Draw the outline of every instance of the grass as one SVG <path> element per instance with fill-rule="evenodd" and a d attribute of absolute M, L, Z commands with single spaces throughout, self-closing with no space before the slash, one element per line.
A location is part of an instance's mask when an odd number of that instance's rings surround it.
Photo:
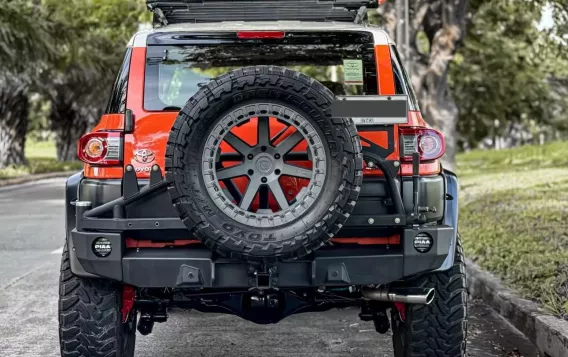
<path fill-rule="evenodd" d="M 26 144 L 25 153 L 28 160 L 28 165 L 24 166 L 16 166 L 0 169 L 0 180 L 4 179 L 36 174 L 64 171 L 81 170 L 83 164 L 79 162 L 58 162 L 56 159 L 56 154 L 55 143 L 52 141 L 36 142 L 28 140 Z"/>
<path fill-rule="evenodd" d="M 568 320 L 568 155 L 568 142 L 558 142 L 542 146 L 528 146 L 510 150 L 494 151 L 476 151 L 458 156 L 458 171 L 461 187 L 460 229 L 467 255 L 482 267 L 500 277 L 505 283 L 514 288 L 523 296 L 537 301 L 548 311 Z"/>

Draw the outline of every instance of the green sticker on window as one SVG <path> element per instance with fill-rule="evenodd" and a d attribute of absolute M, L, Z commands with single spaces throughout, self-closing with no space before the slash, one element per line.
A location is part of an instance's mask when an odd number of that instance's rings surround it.
<path fill-rule="evenodd" d="M 353 60 L 343 59 L 344 69 L 344 83 L 354 85 L 363 85 L 363 65 L 362 60 Z"/>

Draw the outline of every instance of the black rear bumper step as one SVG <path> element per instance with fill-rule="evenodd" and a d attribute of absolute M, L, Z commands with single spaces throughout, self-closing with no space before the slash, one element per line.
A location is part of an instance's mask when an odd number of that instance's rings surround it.
<path fill-rule="evenodd" d="M 165 1 L 147 0 L 147 7 L 154 12 L 154 23 L 163 25 L 183 23 L 215 22 L 228 21 L 278 21 L 282 20 L 295 21 L 331 21 L 354 22 L 358 17 L 358 11 L 362 8 L 376 8 L 379 3 L 375 0 L 361 0 L 357 1 L 347 0 L 241 0 L 189 0 Z"/>

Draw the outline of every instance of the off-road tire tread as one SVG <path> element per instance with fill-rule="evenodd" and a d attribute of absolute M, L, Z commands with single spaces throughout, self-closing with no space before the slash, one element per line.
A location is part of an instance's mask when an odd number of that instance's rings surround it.
<path fill-rule="evenodd" d="M 434 272 L 421 276 L 410 282 L 411 285 L 426 288 L 435 288 L 435 300 L 429 305 L 406 305 L 406 321 L 401 323 L 396 309 L 392 308 L 393 330 L 393 340 L 395 352 L 395 357 L 464 357 L 466 350 L 467 326 L 467 304 L 468 296 L 466 282 L 465 262 L 461 242 L 458 237 L 454 264 L 450 270 L 442 272 Z"/>
<path fill-rule="evenodd" d="M 106 280 L 81 278 L 74 275 L 71 271 L 67 246 L 65 246 L 62 257 L 61 265 L 59 291 L 59 332 L 61 357 L 134 357 L 134 346 L 135 332 L 128 336 L 131 340 L 126 350 L 122 352 L 124 335 L 122 331 L 122 326 L 120 306 L 120 288 L 114 283 Z"/>
<path fill-rule="evenodd" d="M 305 256 L 327 243 L 342 227 L 352 213 L 359 195 L 363 177 L 363 158 L 360 139 L 355 125 L 351 119 L 331 118 L 331 100 L 334 94 L 319 82 L 299 72 L 276 66 L 251 66 L 232 71 L 211 81 L 193 96 L 179 114 L 170 133 L 166 149 L 165 176 L 172 202 L 182 220 L 189 229 L 191 234 L 221 256 L 237 259 L 269 261 L 267 260 L 291 260 Z M 241 243 L 239 239 L 218 230 L 209 223 L 204 213 L 198 208 L 190 195 L 182 195 L 183 187 L 190 188 L 190 184 L 183 179 L 187 168 L 187 160 L 184 156 L 188 142 L 188 135 L 196 123 L 202 119 L 202 113 L 212 105 L 223 100 L 235 90 L 257 89 L 269 98 L 269 91 L 272 87 L 287 90 L 292 90 L 298 95 L 323 109 L 326 113 L 326 120 L 331 120 L 333 124 L 332 136 L 336 144 L 332 154 L 332 159 L 337 160 L 344 166 L 342 181 L 337 197 L 325 216 L 299 235 L 287 240 L 262 244 L 249 243 L 245 251 L 229 250 L 226 246 L 237 246 Z"/>

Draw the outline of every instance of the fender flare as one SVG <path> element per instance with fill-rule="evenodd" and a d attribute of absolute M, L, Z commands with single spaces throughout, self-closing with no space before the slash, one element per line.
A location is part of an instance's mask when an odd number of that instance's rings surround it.
<path fill-rule="evenodd" d="M 68 249 L 71 272 L 75 275 L 83 277 L 97 277 L 85 271 L 83 267 L 77 259 L 72 239 L 71 232 L 76 227 L 76 208 L 70 203 L 78 199 L 79 191 L 79 186 L 84 177 L 83 170 L 69 177 L 66 182 L 65 191 L 65 222 L 66 242 Z"/>
<path fill-rule="evenodd" d="M 446 197 L 443 224 L 453 227 L 454 231 L 449 250 L 448 255 L 442 265 L 437 271 L 445 271 L 450 269 L 454 264 L 456 248 L 458 236 L 459 196 L 459 185 L 457 175 L 451 171 L 443 169 L 442 175 L 443 175 L 445 179 Z"/>

